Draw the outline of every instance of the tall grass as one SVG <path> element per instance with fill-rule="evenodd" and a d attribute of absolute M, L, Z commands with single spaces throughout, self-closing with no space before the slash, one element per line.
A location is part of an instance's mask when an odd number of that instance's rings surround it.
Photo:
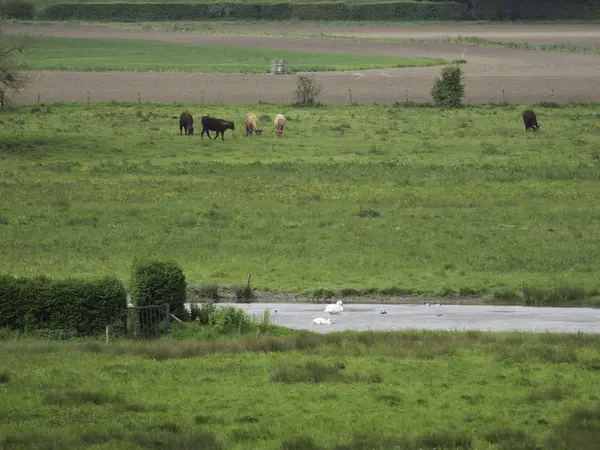
<path fill-rule="evenodd" d="M 597 293 L 600 251 L 595 232 L 596 202 L 600 172 L 600 106 L 535 107 L 543 130 L 525 135 L 519 108 L 494 106 L 469 107 L 451 111 L 427 107 L 383 106 L 327 106 L 310 109 L 271 104 L 231 105 L 185 105 L 198 119 L 206 113 L 236 121 L 236 132 L 227 131 L 224 142 L 179 135 L 177 118 L 184 106 L 180 104 L 41 105 L 18 108 L 0 115 L 0 177 L 0 244 L 5 258 L 0 259 L 0 272 L 31 276 L 36 275 L 93 277 L 114 273 L 127 282 L 133 257 L 162 253 L 180 262 L 190 285 L 223 286 L 243 285 L 252 272 L 252 288 L 300 292 L 386 292 L 400 294 L 493 295 L 508 301 L 522 296 L 522 279 L 533 304 L 537 288 L 550 303 L 576 304 Z M 242 132 L 244 114 L 253 110 L 266 130 L 277 112 L 283 112 L 289 120 L 282 140 L 267 133 L 247 139 Z"/>
<path fill-rule="evenodd" d="M 409 331 L 390 333 L 336 333 L 321 335 L 303 332 L 287 337 L 245 337 L 234 340 L 95 343 L 52 343 L 19 339 L 0 342 L 3 370 L 0 392 L 1 447 L 6 448 L 69 448 L 100 447 L 264 449 L 291 448 L 331 450 L 377 448 L 502 448 L 594 448 L 600 426 L 597 385 L 600 338 L 596 335 Z"/>

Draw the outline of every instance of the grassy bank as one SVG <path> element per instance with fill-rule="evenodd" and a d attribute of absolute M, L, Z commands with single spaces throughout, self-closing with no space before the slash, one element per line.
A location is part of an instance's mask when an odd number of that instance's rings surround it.
<path fill-rule="evenodd" d="M 290 71 L 326 71 L 372 69 L 377 68 L 429 66 L 443 64 L 443 60 L 424 58 L 409 58 L 378 56 L 280 50 L 253 49 L 238 47 L 177 44 L 131 39 L 99 39 L 52 37 L 28 37 L 27 41 L 32 47 L 26 53 L 18 57 L 17 62 L 23 69 L 44 70 L 117 71 L 167 71 L 233 73 L 268 73 L 272 58 L 288 59 Z"/>
<path fill-rule="evenodd" d="M 600 357 L 598 336 L 579 335 L 545 335 L 437 332 L 371 333 L 301 334 L 290 336 L 211 341 L 116 342 L 107 345 L 99 343 L 53 343 L 23 340 L 1 342 L 0 383 L 0 441 L 3 448 L 118 448 L 327 449 L 401 448 L 524 449 L 594 449 L 600 428 L 600 411 L 597 379 Z"/>
<path fill-rule="evenodd" d="M 395 293 L 472 294 L 493 293 L 504 299 L 520 293 L 522 280 L 532 289 L 566 288 L 567 300 L 597 294 L 600 250 L 597 239 L 600 121 L 600 106 L 536 107 L 542 131 L 524 134 L 520 107 L 470 107 L 450 112 L 428 107 L 380 106 L 329 106 L 313 109 L 268 104 L 236 105 L 112 104 L 27 106 L 1 114 L 0 224 L 2 252 L 10 257 L 0 259 L 0 272 L 18 275 L 82 276 L 89 278 L 113 273 L 128 282 L 131 263 L 136 255 L 165 254 L 180 262 L 190 283 L 243 284 L 250 272 L 254 288 L 295 292 L 387 289 Z M 226 132 L 225 141 L 200 139 L 198 124 L 196 137 L 180 136 L 176 116 L 188 108 L 198 120 L 205 113 L 235 121 L 237 130 Z M 255 111 L 265 132 L 262 137 L 245 138 L 242 119 L 247 111 Z M 273 117 L 280 111 L 288 118 L 284 138 L 277 140 L 271 132 Z"/>

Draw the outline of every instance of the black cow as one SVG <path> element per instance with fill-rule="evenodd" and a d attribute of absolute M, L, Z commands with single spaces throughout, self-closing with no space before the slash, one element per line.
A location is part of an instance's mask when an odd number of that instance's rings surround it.
<path fill-rule="evenodd" d="M 526 109 L 523 113 L 523 120 L 525 127 L 526 133 L 531 128 L 534 132 L 538 130 L 540 127 L 538 124 L 535 112 L 531 109 Z"/>
<path fill-rule="evenodd" d="M 210 140 L 211 138 L 209 131 L 215 131 L 216 135 L 214 139 L 217 139 L 219 132 L 222 136 L 222 140 L 224 140 L 224 132 L 228 129 L 234 130 L 234 122 L 228 121 L 223 119 L 213 118 L 206 116 L 201 117 L 202 128 L 201 137 L 202 139 L 205 131 Z"/>
<path fill-rule="evenodd" d="M 193 124 L 193 118 L 191 114 L 187 112 L 183 111 L 185 112 L 182 112 L 179 119 L 180 133 L 181 135 L 183 130 L 185 130 L 185 134 L 188 135 L 192 136 L 193 134 L 194 129 Z"/>

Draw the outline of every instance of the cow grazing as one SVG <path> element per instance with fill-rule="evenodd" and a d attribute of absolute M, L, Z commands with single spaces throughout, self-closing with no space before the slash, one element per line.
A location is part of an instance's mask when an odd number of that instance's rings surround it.
<path fill-rule="evenodd" d="M 224 140 L 224 132 L 228 129 L 234 130 L 234 122 L 228 121 L 223 119 L 213 118 L 204 115 L 201 119 L 202 127 L 201 138 L 203 138 L 205 131 L 210 140 L 211 139 L 209 131 L 215 131 L 216 135 L 214 139 L 218 138 L 219 132 L 222 136 L 222 140 Z"/>
<path fill-rule="evenodd" d="M 531 109 L 526 109 L 523 113 L 523 120 L 525 127 L 526 133 L 531 128 L 534 132 L 538 130 L 541 126 L 538 124 L 535 112 Z"/>
<path fill-rule="evenodd" d="M 274 131 L 278 137 L 282 136 L 285 125 L 286 119 L 282 114 L 277 114 L 274 120 L 274 126 L 275 130 Z"/>
<path fill-rule="evenodd" d="M 184 129 L 185 130 L 185 134 L 188 135 L 192 136 L 193 134 L 194 129 L 193 124 L 193 118 L 191 114 L 187 112 L 183 111 L 185 112 L 182 112 L 179 119 L 180 133 L 181 135 Z"/>
<path fill-rule="evenodd" d="M 252 113 L 248 113 L 245 118 L 246 134 L 246 136 L 251 135 L 254 131 L 256 135 L 259 136 L 262 134 L 262 129 L 260 129 L 256 115 Z"/>

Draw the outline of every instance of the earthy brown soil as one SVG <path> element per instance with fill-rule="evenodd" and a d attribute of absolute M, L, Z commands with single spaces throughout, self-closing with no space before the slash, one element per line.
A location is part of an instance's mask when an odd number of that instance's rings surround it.
<path fill-rule="evenodd" d="M 93 38 L 133 38 L 178 43 L 348 53 L 360 53 L 395 56 L 444 58 L 450 60 L 460 58 L 464 50 L 467 62 L 464 66 L 467 103 L 485 103 L 502 101 L 504 92 L 508 103 L 534 103 L 542 101 L 600 101 L 600 54 L 549 52 L 435 43 L 388 43 L 282 37 L 224 35 L 182 32 L 166 32 L 117 29 L 102 25 L 55 24 L 51 25 L 9 25 L 6 32 Z M 203 73 L 59 72 L 40 72 L 35 75 L 35 82 L 15 99 L 17 103 L 34 103 L 39 95 L 40 101 L 85 101 L 88 91 L 92 101 L 137 100 L 139 94 L 143 101 L 175 101 L 188 103 L 206 101 L 235 102 L 293 102 L 295 76 L 251 75 L 227 75 Z M 447 36 L 478 36 L 496 40 L 526 41 L 532 43 L 575 43 L 581 45 L 598 45 L 600 41 L 600 26 L 586 25 L 480 25 L 366 26 L 264 25 L 232 25 L 215 25 L 215 29 L 242 31 L 311 33 L 318 32 L 351 36 L 432 39 Z M 314 77 L 324 86 L 319 100 L 325 103 L 348 103 L 348 93 L 351 88 L 353 101 L 359 103 L 391 103 L 404 100 L 429 101 L 432 82 L 439 74 L 439 67 L 317 73 Z"/>

